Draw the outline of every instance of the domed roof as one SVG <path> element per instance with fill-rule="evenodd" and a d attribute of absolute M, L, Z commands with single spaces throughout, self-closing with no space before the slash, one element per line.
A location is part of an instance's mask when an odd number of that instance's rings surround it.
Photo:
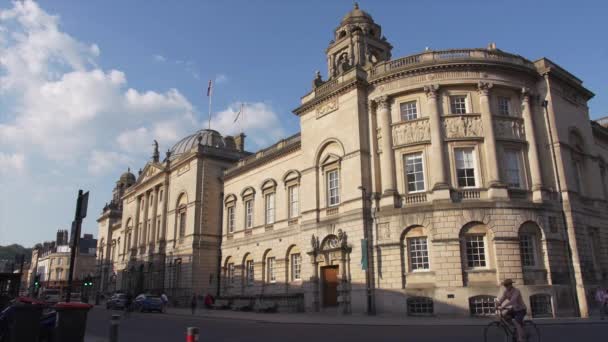
<path fill-rule="evenodd" d="M 130 172 L 130 167 L 127 172 L 123 173 L 120 177 L 119 183 L 120 182 L 121 182 L 125 184 L 132 184 L 136 182 L 136 178 L 134 174 Z"/>
<path fill-rule="evenodd" d="M 191 149 L 199 144 L 199 139 L 201 145 L 213 147 L 218 148 L 226 148 L 224 140 L 220 133 L 214 130 L 208 129 L 202 129 L 193 134 L 189 135 L 177 142 L 171 149 L 171 158 L 174 158 L 183 153 L 189 152 Z"/>
<path fill-rule="evenodd" d="M 347 21 L 360 21 L 357 19 L 362 19 L 367 20 L 373 22 L 371 15 L 364 11 L 360 9 L 358 3 L 355 2 L 353 10 L 352 10 L 342 18 L 342 23 L 344 23 Z"/>

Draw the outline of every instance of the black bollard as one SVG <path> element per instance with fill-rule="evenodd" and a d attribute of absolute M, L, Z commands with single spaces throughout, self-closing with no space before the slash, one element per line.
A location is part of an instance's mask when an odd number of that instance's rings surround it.
<path fill-rule="evenodd" d="M 120 315 L 116 314 L 113 314 L 110 323 L 109 342 L 118 342 L 118 331 L 119 325 Z"/>

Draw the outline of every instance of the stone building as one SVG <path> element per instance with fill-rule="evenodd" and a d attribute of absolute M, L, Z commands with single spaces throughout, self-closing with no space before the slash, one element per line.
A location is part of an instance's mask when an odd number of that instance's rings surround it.
<path fill-rule="evenodd" d="M 414 315 L 483 315 L 492 312 L 501 281 L 510 277 L 521 290 L 532 316 L 589 315 L 589 293 L 600 284 L 606 285 L 608 274 L 607 185 L 608 129 L 590 120 L 586 102 L 594 95 L 582 85 L 582 81 L 545 57 L 534 62 L 496 47 L 436 51 L 432 50 L 392 60 L 390 44 L 370 15 L 356 7 L 342 19 L 326 52 L 329 79 L 323 80 L 319 73 L 295 113 L 300 119 L 301 132 L 243 159 L 223 173 L 223 226 L 221 250 L 222 296 L 300 296 L 307 311 L 334 310 L 344 313 L 372 311 Z"/>
<path fill-rule="evenodd" d="M 42 290 L 47 289 L 58 289 L 62 292 L 67 287 L 70 262 L 71 249 L 69 245 L 69 236 L 67 230 L 58 230 L 55 241 L 47 241 L 41 244 L 37 244 L 32 251 L 32 257 L 27 276 L 28 282 L 28 288 L 32 288 L 36 276 L 38 276 Z M 84 234 L 79 241 L 79 252 L 75 257 L 73 278 L 75 286 L 79 286 L 84 278 L 95 274 L 96 252 L 97 240 L 93 238 L 93 234 Z"/>
<path fill-rule="evenodd" d="M 206 292 L 216 293 L 218 288 L 221 234 L 222 186 L 221 178 L 224 170 L 246 155 L 243 151 L 245 135 L 222 137 L 217 131 L 204 129 L 184 138 L 167 151 L 165 159 L 161 162 L 157 143 L 151 159 L 136 177 L 129 171 L 122 175 L 116 184 L 111 202 L 104 207 L 102 214 L 98 219 L 99 235 L 99 253 L 97 263 L 97 275 L 101 292 L 123 291 L 135 293 L 164 291 L 175 301 L 187 301 L 191 293 L 202 294 Z"/>

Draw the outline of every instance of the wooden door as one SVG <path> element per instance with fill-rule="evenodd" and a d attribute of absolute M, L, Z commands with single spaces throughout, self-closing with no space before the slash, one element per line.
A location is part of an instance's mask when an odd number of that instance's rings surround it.
<path fill-rule="evenodd" d="M 338 266 L 328 266 L 320 268 L 322 272 L 323 288 L 323 305 L 327 307 L 330 306 L 337 306 L 338 304 L 337 300 L 338 294 L 337 288 L 338 284 Z"/>

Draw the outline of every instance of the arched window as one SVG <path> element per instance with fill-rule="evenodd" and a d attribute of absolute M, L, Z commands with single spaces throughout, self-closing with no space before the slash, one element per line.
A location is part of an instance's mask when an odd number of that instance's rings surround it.
<path fill-rule="evenodd" d="M 235 277 L 235 267 L 234 262 L 231 257 L 227 257 L 226 259 L 224 271 L 225 281 L 226 286 L 229 286 L 233 285 Z"/>
<path fill-rule="evenodd" d="M 531 296 L 530 297 L 530 301 L 531 311 L 532 317 L 536 318 L 541 317 L 553 317 L 553 312 L 551 300 L 551 296 L 548 294 L 536 294 Z"/>
<path fill-rule="evenodd" d="M 277 280 L 276 259 L 274 255 L 271 250 L 267 250 L 264 254 L 264 258 L 265 268 L 264 281 L 267 283 L 275 283 Z"/>
<path fill-rule="evenodd" d="M 255 266 L 254 262 L 253 257 L 249 252 L 245 257 L 243 263 L 242 268 L 244 271 L 244 281 L 246 286 L 253 286 L 255 281 Z"/>
<path fill-rule="evenodd" d="M 426 297 L 409 297 L 407 300 L 407 312 L 409 316 L 428 316 L 434 314 L 434 307 L 432 298 Z"/>
<path fill-rule="evenodd" d="M 470 314 L 473 316 L 489 316 L 495 314 L 495 301 L 496 297 L 488 295 L 480 295 L 469 298 L 469 302 Z"/>
<path fill-rule="evenodd" d="M 180 239 L 184 237 L 186 233 L 187 213 L 187 197 L 185 193 L 184 193 L 179 196 L 177 203 L 176 209 L 177 221 L 178 231 L 178 235 Z"/>
<path fill-rule="evenodd" d="M 534 222 L 526 222 L 520 227 L 519 232 L 520 251 L 522 267 L 524 268 L 540 268 L 544 267 L 543 257 L 541 251 L 541 232 L 539 227 Z"/>
<path fill-rule="evenodd" d="M 489 232 L 486 226 L 481 223 L 473 222 L 464 226 L 460 234 L 461 247 L 464 267 L 468 270 L 473 269 L 486 269 L 490 267 L 492 250 L 490 247 L 490 243 Z"/>
<path fill-rule="evenodd" d="M 288 249 L 286 261 L 288 262 L 288 278 L 287 276 L 288 281 L 293 282 L 302 280 L 302 258 L 300 250 L 297 246 L 293 245 Z"/>
<path fill-rule="evenodd" d="M 402 237 L 402 243 L 405 271 L 406 273 L 413 272 L 428 271 L 430 268 L 430 258 L 428 244 L 428 236 L 423 227 L 418 226 L 409 228 L 405 231 Z"/>

